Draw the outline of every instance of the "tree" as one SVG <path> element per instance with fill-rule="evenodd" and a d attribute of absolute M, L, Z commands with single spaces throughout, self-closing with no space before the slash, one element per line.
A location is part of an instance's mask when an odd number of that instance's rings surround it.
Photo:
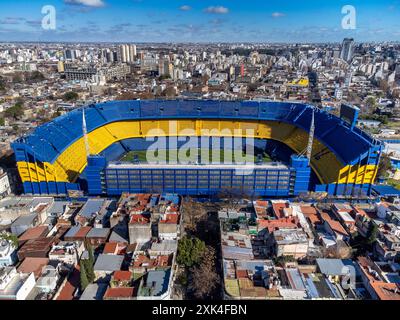
<path fill-rule="evenodd" d="M 274 261 L 275 264 L 278 265 L 285 266 L 286 263 L 294 262 L 297 260 L 291 255 L 281 255 L 283 256 L 276 257 Z"/>
<path fill-rule="evenodd" d="M 131 92 L 127 92 L 120 94 L 117 98 L 117 100 L 133 100 L 137 99 L 137 95 Z"/>
<path fill-rule="evenodd" d="M 44 76 L 41 72 L 37 71 L 33 71 L 32 73 L 27 76 L 29 77 L 27 77 L 29 81 L 35 82 L 39 82 L 45 80 L 45 78 Z"/>
<path fill-rule="evenodd" d="M 325 256 L 329 258 L 342 259 L 348 259 L 352 257 L 353 252 L 351 247 L 347 245 L 344 241 L 337 241 L 336 245 L 329 247 L 326 252 Z"/>
<path fill-rule="evenodd" d="M 211 78 L 206 74 L 202 76 L 201 81 L 203 85 L 205 85 L 209 82 L 207 81 Z"/>
<path fill-rule="evenodd" d="M 215 249 L 211 247 L 207 247 L 202 256 L 200 264 L 195 266 L 191 270 L 192 278 L 188 288 L 193 292 L 194 297 L 198 299 L 203 299 L 210 296 L 219 283 L 220 279 L 216 271 L 215 260 Z"/>
<path fill-rule="evenodd" d="M 367 114 L 368 113 L 372 112 L 370 111 L 373 110 L 374 110 L 376 106 L 376 99 L 374 97 L 370 96 L 366 99 L 365 103 L 366 103 Z"/>
<path fill-rule="evenodd" d="M 79 95 L 75 92 L 69 91 L 71 92 L 66 92 L 63 97 L 63 100 L 66 101 L 76 101 L 78 99 Z"/>
<path fill-rule="evenodd" d="M 85 265 L 84 260 L 81 260 L 80 263 L 80 285 L 81 291 L 84 291 L 89 284 L 89 281 L 87 277 Z"/>
<path fill-rule="evenodd" d="M 5 124 L 5 119 L 2 117 L 0 117 L 0 126 L 4 126 Z"/>
<path fill-rule="evenodd" d="M 14 247 L 18 247 L 18 238 L 15 234 L 4 232 L 0 234 L 0 239 L 5 240 L 11 242 Z"/>
<path fill-rule="evenodd" d="M 86 249 L 88 252 L 88 259 L 86 260 L 84 260 L 84 264 L 86 271 L 88 281 L 91 283 L 95 280 L 94 265 L 94 257 L 93 248 L 90 244 L 86 242 L 85 245 Z"/>
<path fill-rule="evenodd" d="M 391 161 L 388 155 L 386 154 L 382 154 L 378 167 L 378 169 L 377 176 L 380 177 L 382 176 L 383 177 L 387 176 L 387 172 L 392 169 Z"/>
<path fill-rule="evenodd" d="M 377 225 L 374 223 L 370 223 L 370 225 L 367 236 L 367 244 L 371 245 L 375 242 L 379 231 Z"/>
<path fill-rule="evenodd" d="M 23 106 L 21 102 L 17 102 L 15 105 L 9 108 L 4 112 L 4 116 L 8 118 L 13 118 L 14 120 L 18 120 L 23 114 Z"/>
<path fill-rule="evenodd" d="M 202 204 L 196 201 L 189 197 L 186 197 L 183 202 L 182 205 L 182 209 L 184 218 L 185 228 L 191 231 L 193 231 L 194 230 L 199 219 L 206 214 L 206 212 Z"/>
<path fill-rule="evenodd" d="M 12 82 L 15 83 L 19 83 L 23 81 L 23 79 L 21 75 L 22 74 L 15 74 L 12 78 Z"/>
<path fill-rule="evenodd" d="M 5 80 L 1 77 L 0 78 L 0 91 L 4 91 L 6 88 Z"/>
<path fill-rule="evenodd" d="M 166 74 L 159 76 L 159 80 L 161 81 L 164 80 L 172 78 L 169 76 L 171 75 Z"/>
<path fill-rule="evenodd" d="M 223 201 L 225 207 L 231 210 L 238 210 L 242 207 L 241 202 L 245 198 L 249 197 L 250 193 L 243 189 L 242 190 L 228 189 L 224 189 L 218 194 L 218 198 Z"/>
<path fill-rule="evenodd" d="M 381 89 L 383 92 L 387 92 L 389 88 L 388 82 L 387 81 L 382 79 L 379 83 L 380 90 Z"/>
<path fill-rule="evenodd" d="M 191 238 L 186 236 L 179 241 L 178 246 L 177 260 L 178 264 L 183 265 L 189 268 L 196 264 L 200 262 L 206 247 L 205 243 L 199 239 L 195 237 Z"/>
<path fill-rule="evenodd" d="M 174 87 L 170 86 L 166 88 L 162 93 L 162 95 L 168 97 L 172 97 L 176 96 L 176 91 Z"/>

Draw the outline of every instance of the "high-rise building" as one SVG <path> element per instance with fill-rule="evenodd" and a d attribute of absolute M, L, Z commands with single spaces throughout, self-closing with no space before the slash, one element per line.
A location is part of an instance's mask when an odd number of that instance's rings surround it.
<path fill-rule="evenodd" d="M 67 49 L 66 51 L 65 49 L 64 56 L 65 60 L 72 60 L 72 61 L 76 59 L 76 52 L 75 50 Z"/>
<path fill-rule="evenodd" d="M 341 49 L 340 58 L 348 62 L 350 62 L 352 59 L 354 52 L 354 46 L 355 48 L 354 39 L 352 38 L 345 38 L 343 41 Z"/>
<path fill-rule="evenodd" d="M 162 58 L 160 58 L 158 64 L 158 72 L 159 76 L 160 76 L 164 75 L 165 71 L 165 66 L 164 59 Z"/>
<path fill-rule="evenodd" d="M 136 49 L 136 45 L 130 45 L 129 47 L 130 53 L 130 57 L 131 61 L 129 62 L 131 62 L 135 61 L 137 53 Z"/>
<path fill-rule="evenodd" d="M 129 45 L 125 44 L 120 46 L 120 51 L 121 61 L 124 62 L 130 63 L 135 61 L 137 53 L 136 50 L 136 45 Z"/>
<path fill-rule="evenodd" d="M 58 72 L 60 73 L 64 72 L 64 62 L 62 61 L 58 61 L 57 68 L 58 68 Z"/>
<path fill-rule="evenodd" d="M 123 62 L 127 62 L 127 54 L 126 45 L 121 45 L 120 47 L 120 51 L 121 61 Z"/>

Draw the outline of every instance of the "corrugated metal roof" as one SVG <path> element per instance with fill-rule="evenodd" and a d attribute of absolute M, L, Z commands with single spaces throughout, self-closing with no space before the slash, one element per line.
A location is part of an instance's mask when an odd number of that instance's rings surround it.
<path fill-rule="evenodd" d="M 98 257 L 94 266 L 94 270 L 97 271 L 105 271 L 110 272 L 118 270 L 120 270 L 122 263 L 124 259 L 124 256 L 118 255 L 100 254 Z"/>
<path fill-rule="evenodd" d="M 335 276 L 338 275 L 343 275 L 348 274 L 348 269 L 352 275 L 356 275 L 355 266 L 352 260 L 348 259 L 333 259 L 317 258 L 316 262 L 322 274 Z"/>
<path fill-rule="evenodd" d="M 103 199 L 89 199 L 84 205 L 81 210 L 79 214 L 80 215 L 85 217 L 88 218 L 92 217 L 93 214 L 97 214 L 100 210 L 105 200 Z"/>
<path fill-rule="evenodd" d="M 89 238 L 98 238 L 96 237 L 103 238 L 107 238 L 110 232 L 110 228 L 93 228 L 87 233 L 86 237 Z"/>

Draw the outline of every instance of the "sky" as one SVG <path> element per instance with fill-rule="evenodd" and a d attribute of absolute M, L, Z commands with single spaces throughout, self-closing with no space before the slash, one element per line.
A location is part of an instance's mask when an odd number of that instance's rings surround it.
<path fill-rule="evenodd" d="M 283 43 L 326 42 L 340 42 L 345 37 L 353 37 L 357 42 L 386 41 L 400 41 L 400 0 L 296 0 L 275 1 L 269 0 L 42 0 L 0 0 L 0 41 L 20 41 L 95 42 L 273 42 Z M 352 5 L 356 11 L 355 29 L 342 29 L 342 9 L 343 5 Z M 55 9 L 55 30 L 46 30 L 42 28 L 42 20 L 45 16 L 42 12 L 42 7 L 51 4 Z"/>

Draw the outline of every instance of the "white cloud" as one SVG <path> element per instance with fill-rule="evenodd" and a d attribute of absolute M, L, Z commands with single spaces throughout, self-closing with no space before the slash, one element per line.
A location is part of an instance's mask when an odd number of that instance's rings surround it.
<path fill-rule="evenodd" d="M 183 11 L 188 11 L 192 9 L 192 7 L 188 5 L 184 5 L 179 8 L 179 9 Z"/>
<path fill-rule="evenodd" d="M 225 14 L 229 12 L 229 9 L 225 7 L 221 6 L 211 6 L 204 9 L 204 12 L 208 13 L 221 14 Z"/>
<path fill-rule="evenodd" d="M 65 0 L 63 1 L 67 4 L 80 5 L 91 7 L 104 7 L 105 5 L 104 0 Z"/>
<path fill-rule="evenodd" d="M 275 12 L 270 15 L 274 18 L 284 17 L 286 15 L 283 13 L 279 12 Z"/>

